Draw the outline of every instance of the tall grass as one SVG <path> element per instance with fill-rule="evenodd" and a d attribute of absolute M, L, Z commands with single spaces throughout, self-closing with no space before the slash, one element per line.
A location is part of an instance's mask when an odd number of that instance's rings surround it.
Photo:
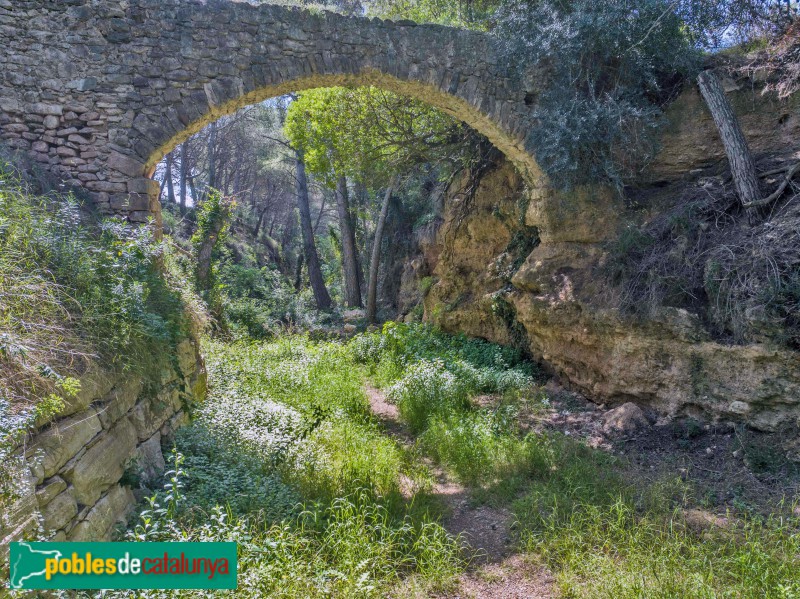
<path fill-rule="evenodd" d="M 375 381 L 386 388 L 409 426 L 418 434 L 418 445 L 471 489 L 474 500 L 509 503 L 515 515 L 519 549 L 554 573 L 561 596 L 624 598 L 800 597 L 800 517 L 789 509 L 767 517 L 729 513 L 726 519 L 698 523 L 691 515 L 695 490 L 681 479 L 643 480 L 625 460 L 588 447 L 579 440 L 556 433 L 525 433 L 517 427 L 517 412 L 523 403 L 542 401 L 530 377 L 524 379 L 525 367 L 506 358 L 507 352 L 481 342 L 456 340 L 423 326 L 389 325 L 382 335 L 374 334 L 355 339 L 350 345 L 354 358 L 367 365 Z M 497 407 L 491 409 L 475 407 L 469 399 L 478 392 L 498 393 Z"/>
<path fill-rule="evenodd" d="M 462 336 L 451 336 L 424 325 L 388 323 L 381 334 L 366 334 L 352 340 L 348 346 L 354 359 L 366 365 L 375 382 L 385 388 L 389 399 L 395 402 L 403 419 L 418 439 L 419 445 L 426 453 L 445 466 L 462 482 L 493 494 L 511 498 L 531 473 L 541 466 L 539 439 L 532 436 L 522 437 L 516 427 L 517 406 L 514 400 L 534 390 L 539 373 L 517 350 Z M 507 398 L 496 410 L 477 410 L 469 399 L 479 393 L 493 393 Z"/>
<path fill-rule="evenodd" d="M 385 597 L 410 581 L 426 591 L 449 588 L 465 566 L 459 542 L 445 531 L 424 503 L 401 494 L 401 478 L 422 489 L 428 473 L 408 455 L 406 450 L 377 427 L 363 390 L 364 376 L 346 348 L 334 343 L 313 343 L 303 337 L 287 337 L 268 343 L 204 343 L 210 386 L 208 401 L 197 409 L 193 423 L 177 433 L 175 473 L 167 488 L 156 495 L 128 536 L 138 540 L 234 540 L 240 543 L 239 597 Z M 180 592 L 142 596 L 183 596 Z"/>

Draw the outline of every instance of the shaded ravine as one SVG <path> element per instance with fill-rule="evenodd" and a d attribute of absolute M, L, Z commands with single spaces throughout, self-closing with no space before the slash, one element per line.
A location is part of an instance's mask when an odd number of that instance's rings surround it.
<path fill-rule="evenodd" d="M 485 505 L 476 505 L 471 500 L 470 489 L 455 480 L 443 469 L 426 458 L 425 462 L 433 474 L 434 483 L 429 493 L 443 502 L 445 515 L 441 523 L 450 534 L 461 537 L 468 545 L 469 552 L 475 554 L 467 571 L 460 579 L 460 587 L 457 592 L 442 597 L 463 598 L 524 599 L 548 598 L 555 596 L 553 577 L 540 567 L 529 564 L 521 555 L 515 554 L 512 538 L 513 515 L 509 510 Z M 386 395 L 380 390 L 368 384 L 365 389 L 373 414 L 380 420 L 388 434 L 406 447 L 412 447 L 416 441 L 400 418 L 398 408 L 387 400 Z"/>

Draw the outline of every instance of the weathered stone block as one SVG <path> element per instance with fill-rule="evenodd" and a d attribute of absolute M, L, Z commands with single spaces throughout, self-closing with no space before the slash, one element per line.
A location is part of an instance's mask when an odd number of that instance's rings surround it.
<path fill-rule="evenodd" d="M 134 406 L 143 386 L 143 382 L 141 378 L 137 376 L 133 376 L 118 383 L 102 401 L 102 406 L 98 408 L 98 415 L 103 425 L 103 427 L 107 429 L 121 418 Z"/>
<path fill-rule="evenodd" d="M 52 501 L 54 497 L 66 489 L 68 484 L 59 476 L 54 476 L 43 483 L 36 491 L 36 496 L 39 506 L 43 506 Z"/>
<path fill-rule="evenodd" d="M 78 502 L 84 505 L 93 505 L 107 488 L 118 481 L 122 476 L 126 461 L 131 457 L 136 446 L 136 432 L 129 419 L 123 418 L 111 429 L 103 434 L 101 438 L 84 453 L 63 475 L 74 487 L 74 495 Z"/>
<path fill-rule="evenodd" d="M 143 211 L 149 209 L 150 200 L 149 196 L 135 193 L 129 194 L 121 194 L 110 196 L 111 207 L 116 210 L 131 211 Z"/>
<path fill-rule="evenodd" d="M 122 182 L 101 181 L 99 182 L 95 182 L 86 186 L 95 191 L 113 193 L 123 193 L 127 191 L 127 184 Z"/>
<path fill-rule="evenodd" d="M 92 508 L 81 522 L 77 523 L 69 532 L 67 536 L 69 541 L 109 541 L 115 524 L 124 522 L 135 505 L 135 499 L 130 489 L 115 484 Z"/>
<path fill-rule="evenodd" d="M 145 194 L 149 196 L 155 195 L 156 197 L 160 191 L 160 186 L 158 182 L 152 179 L 146 178 L 136 178 L 128 181 L 128 193 Z"/>
<path fill-rule="evenodd" d="M 173 404 L 173 398 L 169 396 L 146 399 L 135 406 L 131 413 L 130 417 L 136 431 L 139 441 L 144 441 L 152 436 L 164 423 L 176 411 Z"/>
<path fill-rule="evenodd" d="M 63 113 L 63 106 L 55 104 L 39 103 L 33 103 L 29 108 L 29 112 L 34 113 L 32 114 L 61 116 Z"/>
<path fill-rule="evenodd" d="M 84 374 L 80 377 L 80 390 L 75 397 L 66 399 L 64 408 L 60 414 L 64 416 L 69 415 L 84 409 L 93 402 L 108 394 L 113 387 L 117 378 L 116 374 L 103 369 L 95 363 L 92 363 Z"/>
<path fill-rule="evenodd" d="M 165 462 L 161 446 L 161 436 L 160 432 L 156 432 L 151 438 L 139 445 L 134 455 L 141 475 L 142 483 L 148 485 L 153 483 L 158 480 L 165 470 Z"/>
<path fill-rule="evenodd" d="M 54 531 L 65 527 L 78 514 L 77 502 L 68 489 L 58 495 L 50 502 L 41 509 L 43 520 L 43 525 L 46 531 Z"/>
<path fill-rule="evenodd" d="M 92 439 L 102 430 L 101 424 L 93 407 L 88 410 L 53 423 L 47 430 L 35 436 L 26 452 L 26 456 L 30 461 L 39 463 L 42 467 L 43 477 L 49 477 L 53 475 L 72 458 Z"/>

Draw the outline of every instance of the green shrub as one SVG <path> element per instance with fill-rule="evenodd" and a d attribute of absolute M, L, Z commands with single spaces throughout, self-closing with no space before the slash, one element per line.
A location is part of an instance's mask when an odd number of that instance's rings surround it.
<path fill-rule="evenodd" d="M 77 392 L 76 381 L 91 360 L 148 376 L 160 374 L 164 357 L 172 355 L 175 342 L 187 333 L 189 325 L 181 292 L 167 281 L 157 266 L 164 256 L 164 247 L 154 240 L 151 226 L 133 227 L 116 219 L 98 221 L 84 212 L 76 198 L 70 195 L 38 195 L 17 176 L 12 166 L 0 158 L 0 488 L 0 512 L 6 513 L 7 489 L 14 487 L 14 473 L 6 469 L 20 465 L 8 454 L 32 425 L 40 425 L 58 415 L 64 400 Z"/>
<path fill-rule="evenodd" d="M 403 375 L 388 391 L 388 397 L 397 404 L 401 414 L 413 432 L 420 432 L 427 427 L 429 418 L 435 414 L 443 414 L 453 410 L 462 410 L 467 406 L 468 394 L 468 387 L 452 373 L 446 369 L 441 361 L 430 362 L 423 360 L 410 366 Z"/>
<path fill-rule="evenodd" d="M 636 0 L 612 2 L 545 0 L 533 3 L 522 0 L 504 2 L 495 15 L 497 26 L 493 29 L 503 57 L 521 73 L 535 73 L 536 93 L 531 92 L 525 100 L 531 105 L 531 115 L 537 126 L 531 129 L 527 141 L 534 150 L 538 162 L 556 184 L 565 187 L 600 180 L 620 185 L 655 153 L 661 106 L 676 78 L 693 72 L 696 57 L 685 26 L 677 13 L 676 5 L 659 0 Z"/>
<path fill-rule="evenodd" d="M 218 279 L 222 286 L 221 291 L 223 298 L 225 316 L 231 329 L 238 338 L 270 339 L 280 331 L 309 330 L 316 322 L 314 304 L 308 290 L 298 292 L 280 272 L 268 267 L 259 268 L 238 264 L 226 257 L 222 259 L 218 267 Z"/>
<path fill-rule="evenodd" d="M 422 446 L 432 457 L 452 471 L 462 483 L 489 489 L 501 487 L 502 494 L 506 496 L 513 494 L 531 473 L 548 466 L 541 454 L 537 436 L 518 438 L 501 419 L 490 413 L 482 412 L 461 413 L 434 416 L 420 439 Z"/>

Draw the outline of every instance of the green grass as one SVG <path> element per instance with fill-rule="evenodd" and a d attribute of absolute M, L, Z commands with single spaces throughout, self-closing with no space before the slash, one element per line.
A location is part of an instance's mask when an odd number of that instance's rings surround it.
<path fill-rule="evenodd" d="M 389 325 L 383 336 L 365 336 L 350 343 L 357 359 L 368 365 L 374 381 L 387 389 L 410 428 L 418 433 L 419 447 L 472 489 L 473 499 L 509 505 L 515 515 L 518 549 L 553 572 L 563 597 L 651 598 L 716 597 L 800 597 L 800 519 L 789 509 L 765 518 L 747 513 L 728 513 L 727 526 L 701 529 L 687 519 L 687 510 L 698 505 L 692 485 L 678 479 L 637 480 L 630 465 L 624 460 L 590 448 L 578 440 L 559 434 L 523 434 L 516 425 L 519 408 L 542 400 L 531 379 L 516 376 L 524 368 L 517 362 L 493 358 L 493 345 L 447 337 L 424 326 Z M 495 409 L 475 408 L 468 399 L 478 392 L 506 393 Z"/>
<path fill-rule="evenodd" d="M 488 344 L 455 340 L 426 327 L 389 326 L 385 334 L 359 336 L 346 345 L 312 342 L 302 336 L 255 344 L 206 342 L 211 397 L 196 413 L 193 425 L 178 433 L 175 472 L 164 492 L 156 495 L 128 535 L 139 540 L 234 540 L 240 543 L 240 597 L 357 597 L 424 596 L 453 590 L 470 557 L 436 520 L 441 512 L 430 490 L 431 478 L 422 458 L 430 456 L 470 489 L 472 500 L 506 505 L 514 514 L 516 547 L 531 561 L 551 570 L 562 597 L 743 597 L 797 598 L 800 587 L 800 524 L 790 510 L 768 517 L 730 513 L 724 527 L 698 527 L 686 510 L 697 505 L 694 488 L 682 479 L 636 480 L 630 463 L 559 433 L 525 433 L 518 425 L 521 408 L 536 410 L 548 402 L 523 363 L 496 359 L 511 354 Z M 385 387 L 399 404 L 402 417 L 417 433 L 415 446 L 406 449 L 381 428 L 370 413 L 363 386 L 368 376 Z M 472 397 L 491 388 L 499 395 L 492 408 L 475 406 Z"/>
<path fill-rule="evenodd" d="M 289 337 L 266 343 L 205 343 L 210 386 L 209 399 L 195 411 L 193 424 L 177 433 L 175 474 L 165 490 L 155 495 L 128 536 L 140 540 L 237 540 L 240 544 L 239 597 L 384 597 L 412 583 L 424 593 L 450 588 L 466 562 L 458 541 L 441 527 L 424 492 L 431 476 L 417 458 L 381 430 L 371 413 L 363 388 L 365 374 L 346 347 L 335 343 L 314 343 L 303 337 Z M 401 495 L 401 476 L 422 492 L 410 497 Z"/>

